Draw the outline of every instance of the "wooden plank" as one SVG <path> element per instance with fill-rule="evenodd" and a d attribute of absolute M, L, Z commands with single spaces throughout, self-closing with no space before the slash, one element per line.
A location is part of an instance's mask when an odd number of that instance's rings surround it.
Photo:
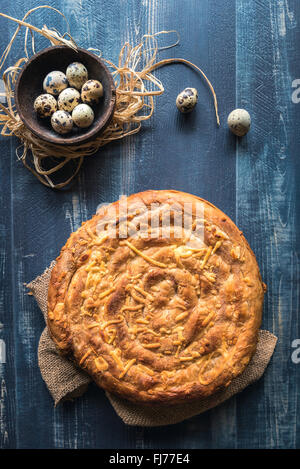
<path fill-rule="evenodd" d="M 181 65 L 173 65 L 159 70 L 156 74 L 165 86 L 165 94 L 156 99 L 156 112 L 143 133 L 126 141 L 123 147 L 123 182 L 126 194 L 146 189 L 156 189 L 173 188 L 190 192 L 210 200 L 233 217 L 235 210 L 235 147 L 231 142 L 227 143 L 227 134 L 226 129 L 216 127 L 212 100 L 207 88 L 199 76 L 193 71 Z M 221 11 L 209 2 L 168 2 L 162 7 L 159 1 L 147 2 L 148 8 L 147 19 L 148 31 L 177 30 L 181 37 L 180 46 L 160 53 L 162 57 L 185 57 L 202 67 L 211 79 L 220 98 L 221 119 L 226 116 L 226 103 L 232 106 L 235 98 L 234 77 L 235 48 L 234 24 L 235 22 L 233 2 L 225 2 Z M 214 411 L 174 426 L 168 427 L 168 433 L 161 429 L 140 429 L 147 447 L 153 448 L 210 447 L 213 443 L 213 437 L 223 439 L 227 433 L 214 416 Z M 174 105 L 177 94 L 187 86 L 195 86 L 199 92 L 199 100 L 196 111 L 189 116 L 180 116 Z M 147 28 L 138 23 L 140 16 L 135 14 L 130 21 L 131 11 L 136 11 L 131 2 L 127 2 L 127 10 L 124 15 L 125 30 L 129 31 L 128 39 L 132 38 L 134 29 L 138 30 L 141 36 Z M 226 38 L 228 47 L 226 55 L 220 46 Z M 221 147 L 221 155 L 214 150 L 217 140 Z M 222 189 L 226 192 L 226 197 L 222 196 Z M 230 407 L 229 415 L 233 415 Z M 183 14 L 174 14 L 179 11 Z"/>
<path fill-rule="evenodd" d="M 299 3 L 294 1 L 285 2 L 238 0 L 237 5 L 237 106 L 247 108 L 254 119 L 251 132 L 237 144 L 237 223 L 244 232 L 258 258 L 264 280 L 268 286 L 264 311 L 263 326 L 278 335 L 279 341 L 271 364 L 262 381 L 243 393 L 238 400 L 238 424 L 239 446 L 244 447 L 295 448 L 297 444 L 296 428 L 299 423 L 299 406 L 297 407 L 297 394 L 299 390 L 299 369 L 291 363 L 291 340 L 299 335 L 299 317 L 296 310 L 299 299 L 299 250 L 295 242 L 295 234 L 299 229 L 299 200 L 295 199 L 296 172 L 300 165 L 296 161 L 295 146 L 292 142 L 295 137 L 294 121 L 295 109 L 291 99 L 292 68 L 299 51 L 292 50 L 295 43 L 295 17 L 299 17 Z M 249 428 L 254 430 L 249 436 Z"/>
<path fill-rule="evenodd" d="M 27 296 L 24 284 L 30 276 L 34 275 L 40 271 L 40 261 L 48 263 L 47 255 L 53 256 L 55 251 L 51 240 L 55 239 L 54 233 L 48 237 L 54 222 L 54 202 L 49 193 L 43 199 L 43 191 L 41 187 L 16 159 L 15 150 L 19 143 L 14 139 L 11 143 L 10 161 L 11 165 L 10 190 L 11 194 L 11 253 L 13 313 L 13 321 L 8 322 L 14 331 L 14 354 L 15 384 L 14 388 L 16 412 L 15 424 L 16 438 L 16 446 L 20 448 L 47 445 L 49 437 L 49 427 L 52 428 L 53 414 L 48 395 L 44 389 L 42 380 L 38 372 L 37 357 L 38 338 L 44 326 L 42 318 L 38 311 L 32 304 L 32 299 Z M 20 12 L 24 11 L 24 6 L 19 1 L 10 6 L 10 15 L 20 18 Z M 22 41 L 20 37 L 13 48 L 10 59 L 12 64 L 18 56 Z M 38 10 L 32 18 L 35 23 L 43 26 L 45 19 Z M 9 22 L 5 26 L 11 36 L 17 25 Z M 44 405 L 48 398 L 49 403 L 48 410 Z M 57 26 L 61 27 L 62 21 L 58 19 Z M 33 437 L 35 441 L 31 443 Z"/>
<path fill-rule="evenodd" d="M 87 419 L 85 413 L 96 413 L 87 409 L 87 398 L 79 400 L 75 407 L 53 409 L 53 403 L 38 372 L 36 352 L 40 333 L 45 325 L 38 309 L 30 298 L 26 297 L 23 283 L 38 274 L 56 256 L 72 230 L 77 229 L 81 222 L 93 213 L 97 205 L 95 202 L 97 194 L 93 194 L 94 199 L 90 199 L 87 207 L 87 196 L 84 188 L 86 184 L 83 173 L 70 192 L 54 192 L 43 187 L 12 158 L 14 168 L 11 181 L 13 197 L 12 204 L 14 227 L 13 252 L 15 287 L 15 309 L 17 318 L 15 324 L 15 366 L 17 370 L 17 379 L 16 388 L 18 447 L 85 447 L 94 443 L 93 437 L 94 427 L 86 424 Z M 72 8 L 72 26 L 78 35 L 82 24 L 91 34 L 85 34 L 86 47 L 91 46 L 97 41 L 97 29 L 88 24 L 94 20 L 91 10 L 95 9 L 95 3 L 91 4 L 89 9 L 86 2 L 84 11 L 74 8 L 73 2 L 64 2 L 66 13 Z M 90 181 L 92 188 L 97 186 L 97 178 L 102 178 L 99 170 Z M 34 21 L 42 25 L 45 21 L 45 16 L 35 15 Z M 16 5 L 11 14 L 19 17 L 20 5 Z M 55 25 L 59 30 L 64 27 L 62 20 L 57 21 L 55 16 Z M 105 400 L 104 394 L 100 392 L 101 400 Z M 103 177 L 108 185 L 110 179 Z M 88 431 L 82 431 L 85 425 Z M 46 24 L 50 25 L 51 18 Z M 108 35 L 105 31 L 100 34 Z"/>
<path fill-rule="evenodd" d="M 11 224 L 12 222 L 10 210 L 11 197 L 10 188 L 10 149 L 11 145 L 8 139 L 2 145 L 2 149 L 0 161 L 0 172 L 3 176 L 1 182 L 0 205 L 2 208 L 0 216 L 0 282 L 1 286 L 0 295 L 0 339 L 1 343 L 0 376 L 0 448 L 16 447 L 16 429 L 15 425 L 16 417 L 15 385 L 14 350 L 14 343 L 15 341 L 13 325 L 14 318 L 13 309 L 13 299 L 14 293 L 12 280 L 11 257 Z"/>
<path fill-rule="evenodd" d="M 11 177 L 11 150 L 13 143 L 10 139 L 2 139 L 1 144 L 0 172 L 1 178 L 0 205 L 1 209 L 0 214 L 0 283 L 1 287 L 0 292 L 0 340 L 3 341 L 1 346 L 3 351 L 3 343 L 5 348 L 5 356 L 2 355 L 0 362 L 0 448 L 16 447 L 17 443 L 17 430 L 15 425 L 16 417 L 15 378 L 14 345 L 15 340 L 13 325 L 14 319 L 13 297 L 14 299 L 13 281 L 11 261 L 11 236 L 12 232 L 11 197 L 10 181 Z M 2 29 L 0 22 L 1 34 L 1 42 L 6 42 L 10 39 L 7 28 Z"/>

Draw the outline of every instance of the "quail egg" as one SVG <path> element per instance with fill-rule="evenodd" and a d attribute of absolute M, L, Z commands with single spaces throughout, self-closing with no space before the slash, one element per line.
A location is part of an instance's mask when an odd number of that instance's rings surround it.
<path fill-rule="evenodd" d="M 229 114 L 227 122 L 230 129 L 234 134 L 241 137 L 248 133 L 250 129 L 251 123 L 251 118 L 249 113 L 244 109 L 235 109 Z"/>
<path fill-rule="evenodd" d="M 187 113 L 191 112 L 196 105 L 197 103 L 198 97 L 198 93 L 196 89 L 194 88 L 188 88 L 190 87 L 186 88 L 180 93 L 179 94 L 176 99 L 176 105 L 179 111 L 183 113 Z"/>
<path fill-rule="evenodd" d="M 67 112 L 63 110 L 58 110 L 52 115 L 51 120 L 51 124 L 54 131 L 60 134 L 65 134 L 69 133 L 72 129 L 73 125 L 73 121 L 70 114 Z"/>
<path fill-rule="evenodd" d="M 88 72 L 85 66 L 82 64 L 78 62 L 73 62 L 67 67 L 66 74 L 68 80 L 70 85 L 75 88 L 80 90 L 83 85 L 88 79 Z"/>
<path fill-rule="evenodd" d="M 72 112 L 72 111 L 80 102 L 80 93 L 74 88 L 67 88 L 61 92 L 58 98 L 58 109 L 60 110 L 64 110 L 68 112 Z"/>
<path fill-rule="evenodd" d="M 85 104 L 79 104 L 79 105 L 75 107 L 72 113 L 72 118 L 74 122 L 78 127 L 83 128 L 89 127 L 93 122 L 94 118 L 94 113 L 92 109 L 89 105 Z"/>
<path fill-rule="evenodd" d="M 42 94 L 37 97 L 34 102 L 34 109 L 40 117 L 44 118 L 46 117 L 50 117 L 57 109 L 57 103 L 55 97 L 50 94 Z"/>
<path fill-rule="evenodd" d="M 66 75 L 63 72 L 59 71 L 51 71 L 45 78 L 43 84 L 43 89 L 48 93 L 56 96 L 60 94 L 64 89 L 68 87 L 68 83 Z"/>
<path fill-rule="evenodd" d="M 101 83 L 97 80 L 88 80 L 83 86 L 81 92 L 81 98 L 84 103 L 93 105 L 98 103 L 100 99 L 103 95 L 103 87 Z"/>

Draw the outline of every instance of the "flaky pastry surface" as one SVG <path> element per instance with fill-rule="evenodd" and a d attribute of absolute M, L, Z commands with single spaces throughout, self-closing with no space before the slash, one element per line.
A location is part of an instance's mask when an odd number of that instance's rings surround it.
<path fill-rule="evenodd" d="M 243 235 L 229 218 L 213 205 L 192 195 L 175 191 L 148 191 L 127 197 L 128 216 L 122 214 L 120 201 L 103 208 L 93 217 L 72 234 L 63 249 L 52 272 L 48 296 L 48 326 L 52 337 L 61 353 L 66 354 L 91 375 L 97 384 L 103 388 L 135 402 L 173 404 L 210 395 L 228 384 L 245 369 L 256 349 L 258 333 L 261 321 L 264 289 L 255 257 Z M 191 229 L 182 229 L 183 218 L 176 216 L 186 204 Z M 151 206 L 157 222 L 150 224 L 148 211 Z M 167 215 L 171 222 L 169 232 L 163 222 Z M 117 220 L 113 219 L 112 213 L 117 215 Z"/>

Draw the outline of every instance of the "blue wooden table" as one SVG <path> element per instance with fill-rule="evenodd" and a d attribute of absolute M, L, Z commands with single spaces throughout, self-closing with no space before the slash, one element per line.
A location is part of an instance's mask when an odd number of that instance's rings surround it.
<path fill-rule="evenodd" d="M 294 448 L 300 446 L 300 364 L 293 346 L 300 337 L 299 301 L 300 191 L 300 134 L 299 129 L 300 101 L 300 47 L 300 2 L 296 0 L 101 0 L 48 0 L 50 5 L 60 9 L 70 20 L 72 37 L 83 47 L 96 47 L 102 50 L 103 56 L 116 62 L 121 45 L 127 40 L 137 44 L 144 33 L 176 29 L 181 35 L 180 46 L 161 52 L 160 57 L 184 57 L 201 66 L 213 83 L 219 100 L 221 127 L 216 126 L 212 98 L 206 85 L 197 73 L 181 65 L 170 65 L 155 72 L 165 86 L 165 94 L 156 99 L 156 108 L 153 118 L 144 125 L 140 133 L 119 143 L 109 145 L 85 161 L 79 177 L 68 191 L 58 192 L 44 187 L 17 160 L 15 151 L 19 143 L 15 138 L 1 138 L 1 213 L 0 223 L 1 253 L 0 339 L 6 346 L 6 363 L 0 363 L 0 448 Z M 231 217 L 244 232 L 257 257 L 264 281 L 268 284 L 262 327 L 275 333 L 279 339 L 274 356 L 263 378 L 240 394 L 215 409 L 177 425 L 154 429 L 125 426 L 115 413 L 102 391 L 92 384 L 87 393 L 76 401 L 55 407 L 38 370 L 37 349 L 40 334 L 44 327 L 42 316 L 33 298 L 27 295 L 24 284 L 42 272 L 57 255 L 71 232 L 92 215 L 100 203 L 115 201 L 120 195 L 151 189 L 169 188 L 190 192 L 211 201 Z M 228 113 L 236 107 L 247 108 L 254 123 L 248 137 L 238 140 L 227 130 L 226 120 Z M 186 117 L 178 114 L 175 105 L 176 95 L 187 86 L 196 87 L 200 95 L 196 111 Z M 0 3 L 0 10 L 20 19 L 28 9 L 39 5 L 38 0 L 20 1 Z M 54 26 L 61 31 L 65 30 L 63 19 L 39 10 L 31 19 L 32 24 Z M 2 52 L 17 26 L 0 17 L 0 43 Z M 18 56 L 23 39 L 18 39 L 10 55 L 11 65 Z M 48 45 L 41 40 L 41 47 Z"/>

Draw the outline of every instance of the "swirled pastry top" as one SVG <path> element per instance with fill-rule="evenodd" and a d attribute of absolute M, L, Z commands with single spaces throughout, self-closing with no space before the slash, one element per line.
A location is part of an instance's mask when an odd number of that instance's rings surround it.
<path fill-rule="evenodd" d="M 48 298 L 48 328 L 58 348 L 89 373 L 98 385 L 121 396 L 137 402 L 151 403 L 178 403 L 184 400 L 210 395 L 225 386 L 245 369 L 256 348 L 258 332 L 261 321 L 264 288 L 255 257 L 243 235 L 231 220 L 213 205 L 192 195 L 174 191 L 148 191 L 136 194 L 100 209 L 97 214 L 72 234 L 63 249 L 52 272 Z"/>

